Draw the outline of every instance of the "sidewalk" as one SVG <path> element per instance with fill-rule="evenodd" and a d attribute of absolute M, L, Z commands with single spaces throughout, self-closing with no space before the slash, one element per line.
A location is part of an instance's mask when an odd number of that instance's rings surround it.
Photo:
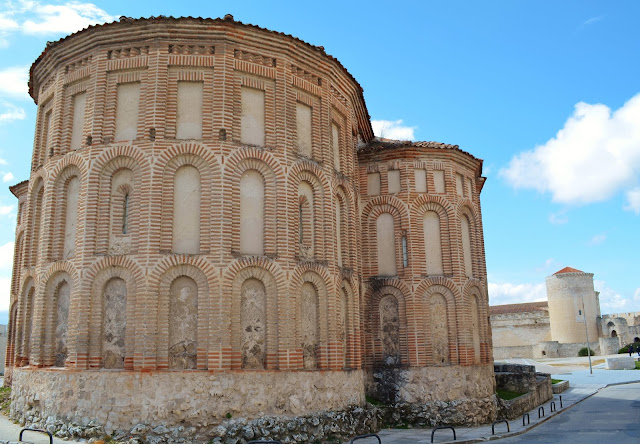
<path fill-rule="evenodd" d="M 484 441 L 508 437 L 521 434 L 547 420 L 569 409 L 577 403 L 593 395 L 606 386 L 636 382 L 640 382 L 640 370 L 612 370 L 594 369 L 592 376 L 588 369 L 575 371 L 571 373 L 555 374 L 552 378 L 570 380 L 570 388 L 559 395 L 554 395 L 553 399 L 543 404 L 544 416 L 538 417 L 538 408 L 528 412 L 531 423 L 523 426 L 522 417 L 509 421 L 509 433 L 504 422 L 495 424 L 495 435 L 492 435 L 492 425 L 485 425 L 474 427 L 455 427 L 457 441 L 453 441 L 453 432 L 449 429 L 436 430 L 433 443 L 467 443 Z M 390 429 L 382 430 L 378 434 L 384 444 L 431 443 L 432 428 L 415 428 L 413 429 Z M 364 440 L 357 442 L 363 444 L 376 443 L 375 439 L 371 440 Z M 551 412 L 551 401 L 555 402 L 556 411 Z M 562 407 L 560 407 L 560 395 L 562 399 Z"/>

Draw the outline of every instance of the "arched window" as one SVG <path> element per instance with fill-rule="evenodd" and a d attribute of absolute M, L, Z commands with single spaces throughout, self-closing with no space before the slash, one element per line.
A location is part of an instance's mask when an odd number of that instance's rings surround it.
<path fill-rule="evenodd" d="M 437 364 L 445 363 L 449 362 L 449 336 L 447 318 L 448 320 L 447 311 L 446 300 L 442 294 L 436 293 L 431 296 L 429 302 L 429 311 L 430 317 L 429 322 L 432 350 L 433 361 Z"/>
<path fill-rule="evenodd" d="M 79 190 L 80 182 L 77 176 L 72 176 L 67 182 L 65 186 L 64 209 L 65 218 L 64 221 L 64 235 L 63 260 L 74 256 L 75 245 L 77 226 L 77 219 Z"/>
<path fill-rule="evenodd" d="M 315 233 L 314 220 L 314 200 L 313 189 L 309 183 L 304 181 L 300 183 L 298 191 L 299 205 L 299 255 L 303 258 L 312 258 L 313 256 L 314 237 Z"/>
<path fill-rule="evenodd" d="M 30 357 L 31 347 L 31 336 L 33 323 L 32 322 L 34 311 L 34 298 L 35 288 L 33 285 L 29 285 L 26 295 L 25 302 L 25 306 L 23 322 L 23 338 L 24 343 L 23 348 L 23 355 L 28 361 Z"/>
<path fill-rule="evenodd" d="M 173 281 L 170 288 L 169 344 L 169 369 L 197 369 L 197 341 L 198 319 L 198 287 L 194 280 L 186 276 L 180 276 Z"/>
<path fill-rule="evenodd" d="M 612 339 L 613 338 L 617 337 L 617 334 L 616 330 L 612 330 L 611 335 Z"/>
<path fill-rule="evenodd" d="M 124 168 L 116 172 L 111 179 L 110 225 L 110 249 L 112 253 L 124 253 L 128 252 L 127 246 L 131 231 L 131 213 L 133 206 L 132 196 L 133 194 L 134 179 L 132 170 Z"/>
<path fill-rule="evenodd" d="M 348 230 L 347 222 L 348 216 L 348 207 L 346 197 L 342 194 L 338 194 L 336 205 L 336 230 L 338 266 L 349 266 L 349 253 Z"/>
<path fill-rule="evenodd" d="M 462 241 L 463 253 L 464 265 L 465 273 L 467 277 L 473 277 L 472 257 L 471 234 L 471 225 L 468 216 L 463 214 L 461 217 L 461 229 Z"/>
<path fill-rule="evenodd" d="M 104 368 L 119 369 L 124 368 L 125 351 L 126 313 L 126 308 L 127 290 L 125 280 L 116 277 L 109 280 L 105 285 L 103 291 L 103 321 L 102 350 L 103 364 Z"/>
<path fill-rule="evenodd" d="M 395 366 L 400 364 L 400 327 L 398 302 L 394 295 L 386 295 L 381 298 L 379 303 L 380 331 L 382 343 L 383 362 L 385 366 Z"/>
<path fill-rule="evenodd" d="M 471 330 L 473 343 L 474 355 L 474 363 L 480 363 L 481 357 L 480 331 L 478 309 L 478 303 L 476 295 L 472 295 L 470 299 L 471 323 Z"/>
<path fill-rule="evenodd" d="M 174 179 L 173 231 L 173 245 L 172 249 L 174 253 L 198 254 L 200 249 L 200 224 L 201 190 L 200 173 L 194 166 L 186 165 L 181 167 L 176 171 Z"/>
<path fill-rule="evenodd" d="M 66 281 L 62 281 L 57 287 L 54 293 L 55 324 L 54 335 L 55 367 L 64 367 L 68 355 L 67 344 L 68 320 L 68 316 L 70 300 L 70 286 Z"/>
<path fill-rule="evenodd" d="M 257 170 L 248 170 L 242 176 L 240 180 L 240 254 L 260 255 L 264 255 L 264 209 L 265 187 L 263 176 Z"/>
<path fill-rule="evenodd" d="M 267 339 L 266 308 L 266 293 L 264 285 L 260 280 L 250 278 L 243 283 L 241 289 L 241 311 L 240 315 L 241 319 L 242 337 L 242 368 L 247 369 L 264 369 L 266 362 Z"/>
<path fill-rule="evenodd" d="M 317 352 L 319 335 L 318 330 L 318 295 L 316 289 L 313 284 L 306 282 L 302 285 L 301 296 L 301 324 L 302 338 L 303 360 L 303 365 L 305 369 L 313 369 L 317 367 Z"/>
<path fill-rule="evenodd" d="M 423 226 L 426 264 L 426 269 L 427 275 L 444 275 L 443 267 L 441 242 L 440 219 L 438 214 L 434 211 L 425 211 L 423 218 Z"/>
<path fill-rule="evenodd" d="M 377 219 L 377 246 L 378 268 L 378 275 L 383 276 L 395 276 L 397 273 L 396 264 L 395 237 L 394 218 L 390 213 L 381 213 Z"/>
<path fill-rule="evenodd" d="M 37 263 L 38 255 L 40 244 L 40 239 L 42 224 L 42 209 L 44 197 L 44 186 L 41 181 L 40 183 L 36 185 L 36 189 L 32 195 L 32 227 L 31 246 L 29 256 L 30 259 L 29 266 L 34 267 Z"/>
<path fill-rule="evenodd" d="M 343 354 L 341 358 L 343 366 L 347 366 L 348 346 L 349 318 L 348 303 L 349 299 L 344 287 L 341 287 L 339 295 L 340 299 L 338 307 L 339 312 L 337 317 L 338 319 L 338 330 L 339 340 L 342 345 Z"/>

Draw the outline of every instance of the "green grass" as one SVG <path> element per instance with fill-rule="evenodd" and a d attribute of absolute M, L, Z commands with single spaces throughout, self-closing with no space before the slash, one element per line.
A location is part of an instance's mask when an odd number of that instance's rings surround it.
<path fill-rule="evenodd" d="M 564 382 L 564 380 L 555 379 L 551 379 L 552 384 L 556 384 L 562 382 Z"/>
<path fill-rule="evenodd" d="M 525 393 L 510 391 L 509 390 L 497 389 L 496 392 L 498 396 L 502 399 L 506 400 L 510 400 L 516 398 L 525 394 Z"/>
<path fill-rule="evenodd" d="M 0 387 L 0 412 L 2 412 L 2 414 L 8 415 L 10 411 L 10 407 L 11 389 L 10 387 Z"/>
<path fill-rule="evenodd" d="M 365 397 L 367 403 L 374 405 L 375 406 L 380 406 L 384 405 L 383 403 L 376 399 L 367 395 Z"/>
<path fill-rule="evenodd" d="M 635 364 L 635 369 L 640 370 L 640 361 L 636 361 Z"/>

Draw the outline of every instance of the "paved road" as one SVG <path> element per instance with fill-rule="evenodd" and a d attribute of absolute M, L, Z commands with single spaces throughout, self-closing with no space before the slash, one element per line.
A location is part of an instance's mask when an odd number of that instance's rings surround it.
<path fill-rule="evenodd" d="M 608 387 L 563 413 L 555 417 L 519 436 L 499 440 L 499 444 L 524 443 L 534 443 L 538 444 L 551 443 L 576 443 L 587 444 L 594 443 L 636 444 L 640 443 L 640 383 L 634 383 Z"/>

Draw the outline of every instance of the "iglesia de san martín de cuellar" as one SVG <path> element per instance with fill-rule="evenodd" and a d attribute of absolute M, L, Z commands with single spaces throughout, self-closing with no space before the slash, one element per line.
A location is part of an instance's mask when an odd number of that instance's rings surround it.
<path fill-rule="evenodd" d="M 483 186 L 482 161 L 454 145 L 432 142 L 398 142 L 374 137 L 361 86 L 335 58 L 295 37 L 235 21 L 230 15 L 217 19 L 153 17 L 92 26 L 48 45 L 30 69 L 29 91 L 38 108 L 30 178 L 10 188 L 19 201 L 11 298 L 6 383 L 12 386 L 11 418 L 23 423 L 58 427 L 70 436 L 91 437 L 93 432 L 138 437 L 146 442 L 205 442 L 225 439 L 241 428 L 240 442 L 263 435 L 310 443 L 376 429 L 378 418 L 366 400 L 394 407 L 427 423 L 478 424 L 496 420 L 496 406 L 480 196 Z"/>

